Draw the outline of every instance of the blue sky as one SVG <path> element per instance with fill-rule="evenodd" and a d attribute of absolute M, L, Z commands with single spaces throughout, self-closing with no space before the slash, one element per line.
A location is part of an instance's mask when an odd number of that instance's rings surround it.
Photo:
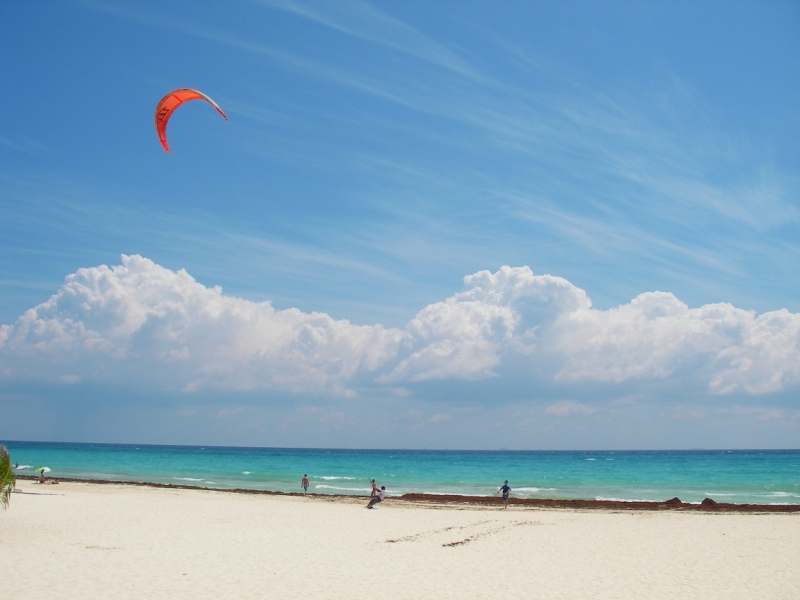
<path fill-rule="evenodd" d="M 794 2 L 688 3 L 320 3 L 250 1 L 225 4 L 188 2 L 81 2 L 5 4 L 0 9 L 0 322 L 9 327 L 0 356 L 0 435 L 7 438 L 278 445 L 502 447 L 797 446 L 800 439 L 796 331 L 800 300 L 800 8 Z M 60 291 L 66 276 L 87 268 L 125 265 L 112 284 L 152 312 L 157 294 L 218 300 L 171 274 L 184 270 L 205 290 L 221 285 L 224 296 L 244 303 L 219 308 L 261 320 L 259 304 L 329 317 L 320 327 L 349 341 L 321 364 L 318 354 L 299 353 L 291 364 L 272 357 L 267 339 L 236 337 L 237 347 L 257 347 L 265 380 L 248 371 L 252 355 L 227 365 L 226 375 L 207 375 L 223 346 L 196 312 L 181 310 L 182 335 L 203 331 L 193 344 L 163 350 L 191 365 L 180 385 L 146 378 L 158 336 L 143 341 L 140 327 L 100 359 L 65 359 L 89 350 L 75 335 L 45 356 L 19 317 Z M 153 127 L 154 105 L 167 91 L 192 86 L 213 97 L 230 117 L 227 123 L 202 102 L 188 103 L 169 121 L 170 156 L 161 151 Z M 38 312 L 56 323 L 97 321 L 96 334 L 110 343 L 108 301 L 93 305 L 91 317 L 62 298 Z M 465 277 L 483 271 L 497 275 L 480 292 L 522 281 L 527 301 L 477 298 Z M 602 343 L 592 347 L 563 324 L 591 308 Z M 480 339 L 442 316 L 448 298 L 472 312 L 460 322 L 492 329 Z M 341 321 L 384 328 L 366 347 L 340 328 Z M 678 337 L 666 339 L 648 328 L 655 313 L 679 320 L 658 325 Z M 671 294 L 692 312 L 674 312 L 669 297 L 631 301 L 651 291 Z M 730 322 L 709 326 L 710 306 L 728 306 Z M 768 337 L 756 359 L 751 348 L 768 320 Z M 553 319 L 543 307 L 544 297 L 561 307 Z M 531 270 L 499 276 L 503 264 Z M 565 280 L 556 293 L 543 274 Z M 387 357 L 367 367 L 372 351 Z M 241 331 L 262 331 L 245 319 Z M 754 321 L 784 309 L 784 317 Z M 144 295 L 145 278 L 158 290 Z"/>

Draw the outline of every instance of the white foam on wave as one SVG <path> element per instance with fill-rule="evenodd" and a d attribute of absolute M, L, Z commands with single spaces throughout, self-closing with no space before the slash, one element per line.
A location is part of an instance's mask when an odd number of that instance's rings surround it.
<path fill-rule="evenodd" d="M 21 470 L 33 468 L 33 466 L 31 465 L 21 465 L 17 467 L 14 468 L 17 470 Z"/>
<path fill-rule="evenodd" d="M 439 496 L 443 496 L 464 495 L 458 492 L 443 492 L 423 491 L 424 494 L 429 495 Z M 480 497 L 488 497 L 495 496 L 495 494 L 486 494 L 474 493 L 470 493 L 465 495 Z M 397 491 L 395 495 L 402 495 L 406 492 L 401 491 Z"/>
<path fill-rule="evenodd" d="M 248 475 L 252 473 L 253 472 L 247 471 L 243 471 L 242 473 L 246 475 Z"/>
<path fill-rule="evenodd" d="M 342 491 L 370 492 L 370 488 L 357 488 L 341 487 L 333 486 L 322 484 L 315 485 L 315 489 L 326 489 Z"/>
<path fill-rule="evenodd" d="M 624 498 L 608 497 L 596 496 L 594 500 L 601 501 L 605 501 L 628 502 L 656 502 L 656 500 L 648 499 L 636 499 Z"/>
<path fill-rule="evenodd" d="M 512 491 L 521 492 L 530 492 L 551 491 L 557 491 L 557 488 L 549 488 L 527 487 L 519 487 L 515 488 L 512 488 Z"/>
<path fill-rule="evenodd" d="M 172 478 L 172 479 L 184 481 L 203 481 L 203 479 L 201 478 L 175 477 Z"/>
<path fill-rule="evenodd" d="M 324 480 L 353 480 L 357 479 L 355 477 L 335 476 L 322 476 L 318 478 Z"/>
<path fill-rule="evenodd" d="M 597 459 L 593 458 L 588 458 L 585 460 L 590 461 L 594 461 Z"/>

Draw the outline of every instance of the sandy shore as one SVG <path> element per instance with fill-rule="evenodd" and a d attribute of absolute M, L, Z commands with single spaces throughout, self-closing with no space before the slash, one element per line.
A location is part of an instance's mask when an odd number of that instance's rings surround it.
<path fill-rule="evenodd" d="M 579 511 L 516 507 L 503 511 L 476 506 L 427 508 L 389 500 L 376 511 L 366 511 L 361 501 L 224 493 L 211 491 L 71 483 L 45 487 L 21 480 L 9 510 L 0 515 L 0 569 L 7 597 L 96 598 L 252 598 L 289 597 L 480 598 L 800 598 L 800 514 L 754 514 L 665 511 Z"/>

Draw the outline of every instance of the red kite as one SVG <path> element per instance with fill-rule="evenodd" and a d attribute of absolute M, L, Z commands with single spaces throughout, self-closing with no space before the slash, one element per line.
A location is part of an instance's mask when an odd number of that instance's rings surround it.
<path fill-rule="evenodd" d="M 155 115 L 155 127 L 161 144 L 166 152 L 170 153 L 166 138 L 166 129 L 167 123 L 172 114 L 179 106 L 185 102 L 199 99 L 204 100 L 213 106 L 222 117 L 228 120 L 226 115 L 212 99 L 199 91 L 191 89 L 178 89 L 169 93 L 161 99 L 156 108 Z"/>

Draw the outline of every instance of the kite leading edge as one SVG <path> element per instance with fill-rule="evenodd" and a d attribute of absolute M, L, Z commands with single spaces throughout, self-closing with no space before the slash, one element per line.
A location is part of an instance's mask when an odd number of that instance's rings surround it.
<path fill-rule="evenodd" d="M 214 107 L 221 116 L 227 120 L 227 117 L 221 109 L 211 98 L 197 90 L 182 88 L 173 91 L 164 96 L 158 104 L 155 113 L 155 125 L 159 140 L 162 146 L 166 152 L 170 152 L 166 138 L 166 128 L 168 120 L 174 111 L 183 103 L 193 100 L 204 100 Z"/>

